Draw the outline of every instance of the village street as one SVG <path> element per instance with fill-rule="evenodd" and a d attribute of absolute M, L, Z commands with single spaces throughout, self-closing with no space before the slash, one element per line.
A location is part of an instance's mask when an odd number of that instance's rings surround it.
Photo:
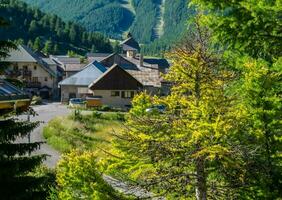
<path fill-rule="evenodd" d="M 72 111 L 68 109 L 66 105 L 63 105 L 59 103 L 49 103 L 45 105 L 33 106 L 34 111 L 38 114 L 35 116 L 30 116 L 30 120 L 33 121 L 41 121 L 40 126 L 35 129 L 30 135 L 30 142 L 40 142 L 45 141 L 43 135 L 42 136 L 43 127 L 47 125 L 48 122 L 57 116 L 63 116 L 68 114 Z M 54 168 L 56 164 L 60 157 L 60 153 L 55 150 L 45 143 L 41 145 L 40 149 L 39 149 L 33 154 L 47 154 L 49 155 L 45 161 L 44 162 L 45 165 L 51 168 Z M 27 137 L 22 139 L 17 140 L 17 142 L 29 142 L 29 138 Z M 18 118 L 22 119 L 27 119 L 28 117 L 27 115 L 23 115 Z"/>

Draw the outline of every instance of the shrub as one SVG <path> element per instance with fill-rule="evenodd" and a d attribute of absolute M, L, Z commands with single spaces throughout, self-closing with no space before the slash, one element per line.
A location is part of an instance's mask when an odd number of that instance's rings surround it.
<path fill-rule="evenodd" d="M 39 96 L 33 96 L 32 99 L 31 105 L 41 105 L 42 103 L 42 98 Z"/>
<path fill-rule="evenodd" d="M 102 115 L 102 113 L 95 111 L 92 112 L 92 117 L 95 119 L 100 119 Z"/>
<path fill-rule="evenodd" d="M 111 111 L 111 107 L 107 105 L 102 105 L 100 109 L 102 111 L 107 111 L 105 112 L 110 111 Z"/>
<path fill-rule="evenodd" d="M 115 191 L 108 183 L 104 181 L 101 174 L 98 170 L 98 167 L 96 162 L 96 158 L 93 153 L 89 152 L 79 153 L 81 152 L 73 151 L 63 156 L 58 165 L 56 170 L 57 174 L 56 179 L 58 185 L 57 192 L 53 190 L 52 193 L 53 197 L 56 196 L 60 199 L 67 199 L 71 200 L 82 199 L 108 200 L 113 200 L 111 199 L 120 200 L 125 199 L 122 195 Z"/>

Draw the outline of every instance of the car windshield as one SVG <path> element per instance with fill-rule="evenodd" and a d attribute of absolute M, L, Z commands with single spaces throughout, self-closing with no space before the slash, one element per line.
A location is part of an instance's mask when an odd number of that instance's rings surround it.
<path fill-rule="evenodd" d="M 74 103 L 79 103 L 84 101 L 81 99 L 71 99 L 70 101 Z"/>

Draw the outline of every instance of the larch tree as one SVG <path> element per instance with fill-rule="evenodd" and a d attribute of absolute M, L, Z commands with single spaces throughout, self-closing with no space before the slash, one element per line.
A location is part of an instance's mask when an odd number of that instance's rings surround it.
<path fill-rule="evenodd" d="M 210 198 L 216 198 L 221 199 L 232 198 L 236 196 L 235 189 L 222 172 L 237 163 L 233 181 L 240 185 L 244 184 L 240 178 L 244 176 L 244 171 L 240 166 L 242 149 L 235 143 L 237 138 L 236 123 L 233 113 L 233 98 L 226 94 L 228 86 L 233 77 L 233 73 L 227 70 L 221 61 L 220 53 L 213 50 L 209 45 L 209 33 L 207 29 L 201 27 L 196 23 L 196 31 L 187 38 L 180 47 L 175 48 L 169 55 L 173 65 L 165 78 L 173 84 L 170 95 L 166 97 L 151 97 L 143 92 L 134 99 L 132 108 L 127 119 L 125 130 L 121 133 L 116 133 L 118 138 L 115 143 L 117 150 L 112 154 L 116 155 L 112 162 L 111 168 L 122 170 L 132 178 L 138 180 L 145 186 L 154 188 L 158 192 L 172 199 L 180 199 L 195 198 L 199 200 L 204 200 Z M 153 109 L 148 111 L 147 108 L 161 104 L 165 105 L 166 109 L 163 113 Z"/>
<path fill-rule="evenodd" d="M 282 115 L 281 111 L 282 105 L 281 97 L 282 67 L 281 59 L 282 53 L 282 22 L 281 18 L 282 8 L 282 0 L 276 0 L 270 1 L 266 0 L 246 1 L 239 0 L 237 1 L 219 1 L 193 0 L 201 11 L 205 13 L 202 22 L 210 27 L 214 34 L 214 42 L 222 45 L 229 52 L 225 59 L 229 64 L 230 68 L 237 70 L 240 75 L 233 88 L 237 97 L 242 101 L 238 101 L 238 110 L 242 111 L 238 113 L 244 119 L 244 127 L 242 135 L 249 135 L 250 139 L 243 145 L 250 147 L 254 150 L 256 156 L 249 160 L 246 170 L 249 174 L 248 183 L 254 195 L 253 198 L 274 199 L 282 197 L 281 189 L 282 185 L 281 161 L 281 131 Z"/>

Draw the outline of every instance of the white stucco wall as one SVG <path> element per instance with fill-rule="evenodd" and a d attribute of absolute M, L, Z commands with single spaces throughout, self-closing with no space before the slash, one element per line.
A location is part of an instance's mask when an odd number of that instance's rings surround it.
<path fill-rule="evenodd" d="M 77 98 L 82 98 L 86 96 L 86 94 L 91 94 L 92 92 L 87 88 L 89 87 L 73 86 L 66 86 L 62 85 L 61 87 L 60 85 L 61 93 L 61 101 L 64 102 L 68 102 L 70 98 L 70 94 L 72 93 L 76 95 L 74 96 Z"/>
<path fill-rule="evenodd" d="M 38 77 L 38 82 L 40 82 L 42 87 L 44 86 L 48 86 L 48 87 L 53 89 L 56 88 L 56 79 L 53 77 L 45 70 L 39 65 L 37 63 L 19 62 L 17 63 L 12 63 L 12 66 L 11 64 L 10 69 L 14 69 L 15 64 L 16 65 L 18 66 L 18 70 L 22 70 L 24 66 L 27 66 L 27 70 L 31 71 L 32 73 L 31 77 Z M 47 79 L 47 81 L 45 81 L 45 76 Z M 31 78 L 31 82 L 32 82 L 32 78 Z M 35 68 L 36 65 L 36 70 Z"/>
<path fill-rule="evenodd" d="M 117 90 L 94 90 L 93 93 L 94 96 L 100 96 L 102 97 L 101 102 L 102 100 L 102 104 L 115 107 L 125 107 L 127 105 L 131 105 L 131 103 L 132 99 L 124 98 L 121 97 L 121 92 L 123 91 Z M 120 92 L 120 96 L 111 96 L 111 92 L 113 91 L 118 91 Z M 134 91 L 135 94 L 138 92 Z"/>

